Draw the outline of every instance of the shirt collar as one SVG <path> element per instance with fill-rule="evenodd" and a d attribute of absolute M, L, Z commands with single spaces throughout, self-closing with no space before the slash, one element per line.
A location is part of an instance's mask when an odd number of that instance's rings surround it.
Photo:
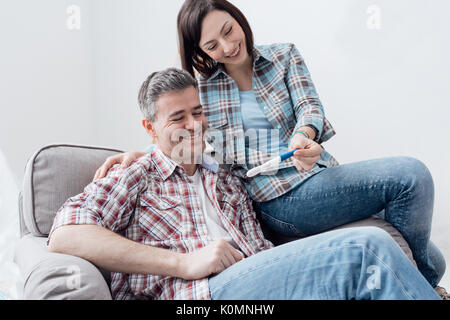
<path fill-rule="evenodd" d="M 219 64 L 217 70 L 207 79 L 210 80 L 215 79 L 217 77 L 221 74 L 226 74 L 225 70 L 222 64 Z"/>
<path fill-rule="evenodd" d="M 181 167 L 181 165 L 177 163 L 173 160 L 165 155 L 156 145 L 151 154 L 152 161 L 155 165 L 156 170 L 163 179 L 163 180 L 167 180 L 174 172 L 177 167 Z M 204 153 L 202 157 L 202 162 L 201 166 L 210 171 L 217 173 L 219 167 L 219 163 L 215 159 Z"/>
<path fill-rule="evenodd" d="M 255 46 L 253 50 L 254 57 L 254 61 L 255 65 L 261 62 L 260 59 L 261 58 L 269 62 L 273 62 L 273 59 L 271 55 L 265 50 L 261 47 L 257 46 Z"/>
<path fill-rule="evenodd" d="M 253 67 L 255 69 L 262 64 L 269 62 L 273 62 L 273 59 L 267 51 L 260 47 L 256 46 L 253 49 L 254 62 Z M 225 70 L 222 64 L 219 64 L 217 70 L 208 78 L 211 80 L 215 79 L 217 77 L 221 74 L 223 73 L 223 74 L 227 75 Z"/>

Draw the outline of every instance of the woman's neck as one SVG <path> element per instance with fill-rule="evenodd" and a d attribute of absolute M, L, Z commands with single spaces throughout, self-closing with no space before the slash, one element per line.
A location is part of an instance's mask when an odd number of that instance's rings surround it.
<path fill-rule="evenodd" d="M 237 84 L 240 91 L 248 91 L 252 89 L 253 62 L 252 57 L 249 56 L 247 60 L 243 64 L 239 65 L 225 65 L 225 69 L 228 75 L 235 80 Z"/>

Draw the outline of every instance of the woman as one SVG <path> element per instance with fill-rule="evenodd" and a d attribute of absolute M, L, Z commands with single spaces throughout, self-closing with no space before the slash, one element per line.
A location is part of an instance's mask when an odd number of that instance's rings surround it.
<path fill-rule="evenodd" d="M 200 98 L 210 127 L 214 133 L 211 143 L 216 151 L 223 153 L 234 174 L 242 178 L 262 220 L 275 230 L 285 235 L 305 236 L 319 233 L 328 229 L 377 214 L 383 214 L 384 218 L 400 231 L 409 244 L 419 269 L 432 286 L 436 287 L 445 270 L 445 262 L 440 252 L 429 240 L 433 208 L 434 193 L 432 177 L 424 164 L 413 158 L 403 157 L 380 159 L 341 165 L 320 145 L 336 134 L 331 125 L 325 117 L 323 108 L 303 59 L 295 46 L 291 44 L 278 44 L 255 47 L 250 26 L 242 13 L 230 3 L 224 0 L 186 0 L 178 15 L 178 28 L 181 59 L 183 68 L 192 74 L 197 70 Z M 283 162 L 278 171 L 249 178 L 245 175 L 248 170 L 272 158 L 274 153 L 280 154 L 292 149 L 299 149 L 292 158 Z M 96 178 L 103 176 L 112 164 L 122 162 L 124 166 L 142 154 L 138 153 L 129 153 L 110 159 L 98 170 Z M 234 143 L 224 147 L 222 141 Z M 219 140 L 217 133 L 222 135 Z"/>

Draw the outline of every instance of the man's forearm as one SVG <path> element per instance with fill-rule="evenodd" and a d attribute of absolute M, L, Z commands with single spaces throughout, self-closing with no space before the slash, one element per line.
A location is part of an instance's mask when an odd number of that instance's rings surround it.
<path fill-rule="evenodd" d="M 102 268 L 112 272 L 118 272 L 132 274 L 142 274 L 165 275 L 169 276 L 180 277 L 180 262 L 182 254 L 163 249 L 141 244 L 123 237 L 105 228 L 94 225 L 66 225 L 58 228 L 52 233 L 49 244 L 49 250 L 53 252 L 62 253 L 77 256 L 89 261 Z"/>

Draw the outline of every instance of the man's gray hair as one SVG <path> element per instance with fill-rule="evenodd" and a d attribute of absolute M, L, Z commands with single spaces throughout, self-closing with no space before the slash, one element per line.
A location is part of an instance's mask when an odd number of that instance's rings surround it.
<path fill-rule="evenodd" d="M 198 91 L 197 83 L 195 79 L 186 71 L 175 68 L 169 68 L 161 71 L 152 73 L 143 83 L 139 92 L 138 100 L 141 111 L 144 117 L 151 122 L 156 121 L 156 115 L 158 110 L 156 102 L 162 95 L 176 91 L 182 91 L 192 86 Z"/>

